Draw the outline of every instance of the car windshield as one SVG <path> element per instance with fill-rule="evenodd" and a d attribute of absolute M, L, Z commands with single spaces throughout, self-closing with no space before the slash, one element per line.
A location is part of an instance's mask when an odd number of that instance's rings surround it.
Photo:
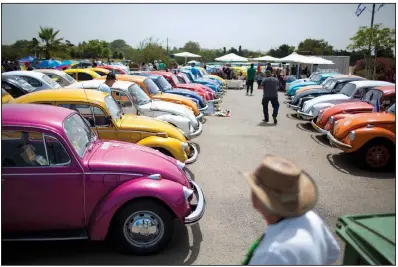
<path fill-rule="evenodd" d="M 144 84 L 147 89 L 149 93 L 149 94 L 154 95 L 159 93 L 160 91 L 158 87 L 152 80 L 153 79 L 148 78 L 144 80 Z"/>
<path fill-rule="evenodd" d="M 24 79 L 20 78 L 16 78 L 15 81 L 22 89 L 28 92 L 31 92 L 35 90 L 35 87 L 34 87 L 26 81 Z"/>
<path fill-rule="evenodd" d="M 320 75 L 316 75 L 313 79 L 312 81 L 318 83 L 322 80 L 322 76 Z"/>
<path fill-rule="evenodd" d="M 162 89 L 165 91 L 171 90 L 172 88 L 171 84 L 162 76 L 159 76 L 157 79 L 157 81 Z"/>
<path fill-rule="evenodd" d="M 142 89 L 141 87 L 140 87 L 136 84 L 129 86 L 128 91 L 130 94 L 135 104 L 139 105 L 143 105 L 151 101 L 151 100 L 148 96 Z"/>
<path fill-rule="evenodd" d="M 176 84 L 180 84 L 180 83 L 177 77 L 175 77 L 177 76 L 173 74 L 172 77 L 173 82 Z"/>
<path fill-rule="evenodd" d="M 334 89 L 335 85 L 336 85 L 336 81 L 332 79 L 328 80 L 323 86 L 323 89 L 330 90 Z"/>
<path fill-rule="evenodd" d="M 67 73 L 63 73 L 65 74 L 64 78 L 65 76 L 66 80 L 72 84 L 77 83 L 77 81 L 72 77 L 68 74 Z"/>
<path fill-rule="evenodd" d="M 84 156 L 86 149 L 95 138 L 96 135 L 92 132 L 90 128 L 81 115 L 76 113 L 69 117 L 64 121 L 64 129 L 66 134 L 69 141 L 72 145 L 77 153 L 81 158 Z"/>
<path fill-rule="evenodd" d="M 314 79 L 318 76 L 320 75 L 316 74 L 311 74 L 309 78 L 310 81 L 314 81 Z"/>
<path fill-rule="evenodd" d="M 194 78 L 192 74 L 189 72 L 184 72 L 185 76 L 184 74 L 184 77 L 187 76 L 191 84 L 192 81 L 193 82 L 194 82 Z"/>
<path fill-rule="evenodd" d="M 104 99 L 105 104 L 112 118 L 115 122 L 118 121 L 122 113 L 122 111 L 119 106 L 113 98 L 109 95 L 106 95 Z"/>
<path fill-rule="evenodd" d="M 355 91 L 356 89 L 356 85 L 351 83 L 346 83 L 340 92 L 340 94 L 343 94 L 350 97 Z"/>
<path fill-rule="evenodd" d="M 55 89 L 60 88 L 61 88 L 61 85 L 56 82 L 53 80 L 47 75 L 43 75 L 42 78 L 43 80 L 51 86 L 51 88 Z"/>
<path fill-rule="evenodd" d="M 395 105 L 397 104 L 394 103 L 391 107 L 387 109 L 387 113 L 390 113 L 395 115 L 396 114 Z"/>

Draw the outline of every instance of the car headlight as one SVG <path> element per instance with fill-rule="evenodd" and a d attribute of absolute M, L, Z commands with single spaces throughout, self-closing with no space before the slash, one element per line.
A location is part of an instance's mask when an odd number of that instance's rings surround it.
<path fill-rule="evenodd" d="M 183 186 L 183 190 L 184 198 L 185 199 L 187 204 L 189 203 L 190 199 L 190 198 L 193 194 L 194 191 L 191 189 L 189 189 L 185 186 Z"/>
<path fill-rule="evenodd" d="M 355 132 L 353 131 L 351 131 L 348 136 L 349 140 L 352 141 L 354 140 L 355 136 Z"/>
<path fill-rule="evenodd" d="M 185 151 L 188 147 L 188 143 L 182 143 L 182 149 Z"/>
<path fill-rule="evenodd" d="M 178 160 L 177 161 L 177 165 L 181 170 L 184 169 L 185 165 L 186 164 Z"/>
<path fill-rule="evenodd" d="M 329 119 L 328 123 L 333 124 L 334 120 L 334 118 L 332 115 Z"/>

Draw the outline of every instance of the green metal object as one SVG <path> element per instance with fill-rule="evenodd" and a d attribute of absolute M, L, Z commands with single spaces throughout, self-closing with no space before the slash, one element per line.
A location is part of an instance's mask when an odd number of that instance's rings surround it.
<path fill-rule="evenodd" d="M 343 262 L 343 265 L 395 265 L 395 258 L 396 254 L 395 245 L 395 236 L 396 214 L 371 214 L 367 215 L 355 215 L 343 216 L 339 218 L 336 227 L 336 234 L 345 241 L 346 245 Z"/>

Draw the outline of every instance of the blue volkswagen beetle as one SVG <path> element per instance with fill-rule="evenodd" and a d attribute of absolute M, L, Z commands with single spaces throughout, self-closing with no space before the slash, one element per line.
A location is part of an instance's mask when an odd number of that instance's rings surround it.
<path fill-rule="evenodd" d="M 204 79 L 200 78 L 196 79 L 195 78 L 190 69 L 184 68 L 180 69 L 178 69 L 178 71 L 186 74 L 192 83 L 195 83 L 204 85 L 208 87 L 217 93 L 217 94 L 222 93 L 220 86 L 215 82 L 209 79 Z"/>
<path fill-rule="evenodd" d="M 329 73 L 320 73 L 315 75 L 308 81 L 303 82 L 295 84 L 294 83 L 290 84 L 290 85 L 286 93 L 287 96 L 291 96 L 295 95 L 296 91 L 302 88 L 302 87 L 314 85 L 319 85 L 323 83 L 326 79 L 332 76 L 338 75 L 342 75 L 340 74 L 335 72 L 331 72 Z"/>

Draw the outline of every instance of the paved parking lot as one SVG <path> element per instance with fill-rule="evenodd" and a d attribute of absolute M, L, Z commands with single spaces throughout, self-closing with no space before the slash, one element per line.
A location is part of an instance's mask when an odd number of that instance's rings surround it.
<path fill-rule="evenodd" d="M 320 195 L 316 210 L 333 231 L 338 217 L 345 214 L 362 213 L 395 212 L 395 173 L 372 173 L 358 169 L 350 157 L 341 154 L 338 149 L 330 147 L 325 139 L 313 131 L 310 124 L 299 120 L 292 116 L 294 112 L 283 105 L 284 95 L 280 95 L 280 112 L 278 125 L 260 123 L 262 119 L 261 91 L 256 89 L 255 96 L 245 96 L 245 90 L 229 90 L 221 106 L 232 111 L 231 118 L 209 117 L 204 127 L 204 133 L 194 141 L 200 145 L 200 154 L 197 162 L 188 167 L 195 174 L 195 179 L 202 187 L 207 199 L 207 211 L 199 224 L 189 227 L 177 223 L 174 237 L 168 248 L 156 256 L 139 257 L 120 254 L 104 242 L 55 242 L 7 244 L 3 242 L 2 264 L 100 265 L 177 265 L 184 264 L 207 265 L 240 264 L 249 246 L 262 232 L 265 226 L 259 215 L 252 209 L 249 188 L 241 172 L 253 170 L 259 163 L 265 153 L 272 153 L 284 156 L 294 161 L 311 174 L 317 183 Z"/>

